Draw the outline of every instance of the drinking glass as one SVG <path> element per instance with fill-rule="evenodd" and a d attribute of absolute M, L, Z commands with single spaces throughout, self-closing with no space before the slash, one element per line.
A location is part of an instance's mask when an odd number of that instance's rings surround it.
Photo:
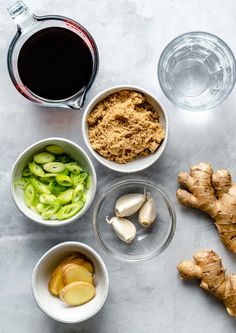
<path fill-rule="evenodd" d="M 182 108 L 190 110 L 203 110 L 213 108 L 223 102 L 233 89 L 235 82 L 235 58 L 230 48 L 225 43 L 225 42 L 216 36 L 205 32 L 191 32 L 182 35 L 170 42 L 165 48 L 161 55 L 158 65 L 158 77 L 160 85 L 164 93 L 173 103 Z"/>

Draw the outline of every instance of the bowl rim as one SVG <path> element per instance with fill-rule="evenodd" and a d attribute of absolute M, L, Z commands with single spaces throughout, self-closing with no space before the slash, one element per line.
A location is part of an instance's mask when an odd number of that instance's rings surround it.
<path fill-rule="evenodd" d="M 75 241 L 68 241 L 57 244 L 44 253 L 40 258 L 36 264 L 33 271 L 31 281 L 31 288 L 34 299 L 39 308 L 46 314 L 53 319 L 59 322 L 66 323 L 79 323 L 84 321 L 96 315 L 103 306 L 106 300 L 108 294 L 109 286 L 109 277 L 107 269 L 105 264 L 103 260 L 99 254 L 93 248 L 88 245 L 87 244 Z M 66 320 L 61 320 L 53 316 L 45 309 L 43 307 L 40 302 L 37 298 L 36 293 L 36 277 L 39 270 L 40 265 L 45 258 L 53 252 L 55 252 L 60 248 L 65 248 L 68 246 L 76 246 L 81 249 L 82 248 L 84 249 L 95 257 L 103 271 L 104 275 L 105 286 L 104 291 L 103 297 L 98 307 L 92 312 L 84 318 L 80 320 L 70 320 L 64 321 Z"/>
<path fill-rule="evenodd" d="M 10 188 L 11 196 L 15 205 L 22 214 L 30 220 L 35 223 L 41 225 L 52 227 L 58 227 L 66 225 L 71 223 L 79 219 L 85 214 L 92 204 L 94 200 L 96 192 L 97 186 L 97 178 L 95 169 L 92 162 L 90 158 L 84 150 L 78 145 L 74 142 L 68 139 L 60 137 L 50 137 L 43 139 L 36 142 L 27 147 L 18 157 L 14 163 L 11 170 L 11 181 Z M 41 222 L 27 215 L 20 206 L 17 202 L 16 198 L 14 181 L 13 176 L 15 173 L 18 164 L 24 155 L 32 149 L 40 145 L 49 141 L 54 141 L 52 140 L 64 142 L 68 144 L 73 146 L 81 152 L 85 157 L 92 171 L 92 175 L 94 182 L 94 187 L 91 195 L 91 199 L 87 206 L 78 218 L 79 212 L 69 219 L 54 223 L 50 221 L 46 220 Z"/>
<path fill-rule="evenodd" d="M 146 169 L 156 162 L 160 158 L 164 151 L 166 147 L 168 139 L 169 133 L 169 121 L 168 117 L 167 112 L 163 104 L 151 93 L 145 89 L 139 86 L 135 85 L 130 85 L 115 85 L 103 90 L 94 96 L 93 98 L 86 107 L 83 113 L 82 122 L 82 132 L 84 141 L 91 154 L 95 157 L 97 161 L 105 166 L 111 170 L 126 174 L 135 173 Z M 92 110 L 92 108 L 97 104 L 99 99 L 102 97 L 102 100 L 109 96 L 111 94 L 126 89 L 132 90 L 140 92 L 154 100 L 160 107 L 164 117 L 165 121 L 165 137 L 161 144 L 154 153 L 149 155 L 153 155 L 159 151 L 159 149 L 162 149 L 159 156 L 158 156 L 149 162 L 140 167 L 136 168 L 133 167 L 129 170 L 122 170 L 119 163 L 112 161 L 114 165 L 111 165 L 106 162 L 107 160 L 94 151 L 91 145 L 88 137 L 87 128 L 87 123 L 86 125 L 88 115 Z M 129 163 L 125 164 L 128 165 Z"/>
<path fill-rule="evenodd" d="M 109 186 L 105 190 L 100 196 L 95 206 L 93 216 L 93 228 L 97 241 L 106 252 L 123 261 L 128 262 L 140 262 L 149 260 L 155 257 L 163 252 L 168 246 L 172 240 L 174 236 L 176 228 L 176 214 L 174 205 L 169 197 L 161 187 L 157 186 L 147 180 L 142 178 L 137 179 L 133 178 L 122 180 Z M 117 252 L 112 249 L 108 248 L 103 241 L 100 236 L 100 234 L 97 229 L 97 216 L 98 210 L 101 204 L 105 197 L 115 189 L 123 185 L 127 185 L 128 184 L 136 184 L 149 185 L 162 195 L 167 206 L 171 219 L 171 227 L 166 239 L 162 246 L 156 250 L 151 254 L 140 257 L 126 258 L 117 254 Z"/>
<path fill-rule="evenodd" d="M 228 44 L 221 38 L 216 35 L 215 34 L 204 31 L 198 30 L 193 30 L 195 31 L 190 31 L 179 35 L 175 37 L 167 43 L 160 54 L 157 66 L 157 77 L 162 91 L 169 101 L 173 103 L 176 106 L 185 110 L 198 112 L 201 111 L 211 110 L 215 108 L 225 101 L 226 99 L 231 93 L 235 85 L 236 81 L 236 61 L 235 56 L 232 50 Z M 211 105 L 210 107 L 206 107 L 206 105 L 200 106 L 198 108 L 185 105 L 185 104 L 180 102 L 180 103 L 173 99 L 171 95 L 169 95 L 167 91 L 164 87 L 163 82 L 161 78 L 161 74 L 160 73 L 162 72 L 160 68 L 163 61 L 163 58 L 168 48 L 177 41 L 182 38 L 191 35 L 198 36 L 202 35 L 204 37 L 210 37 L 211 39 L 215 39 L 226 49 L 233 61 L 233 75 L 234 79 L 232 84 L 226 96 L 225 96 L 220 100 L 216 103 Z"/>

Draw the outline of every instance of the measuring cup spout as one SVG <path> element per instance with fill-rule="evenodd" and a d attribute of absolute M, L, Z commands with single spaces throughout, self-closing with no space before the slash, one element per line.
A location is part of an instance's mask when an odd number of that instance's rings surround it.
<path fill-rule="evenodd" d="M 13 5 L 8 8 L 9 14 L 16 24 L 18 29 L 19 30 L 23 32 L 28 31 L 37 21 L 36 17 L 32 14 L 26 5 L 23 1 L 19 0 Z"/>
<path fill-rule="evenodd" d="M 82 108 L 84 104 L 86 97 L 87 90 L 86 89 L 83 93 L 76 97 L 72 100 L 68 101 L 67 106 L 72 109 L 77 110 Z"/>

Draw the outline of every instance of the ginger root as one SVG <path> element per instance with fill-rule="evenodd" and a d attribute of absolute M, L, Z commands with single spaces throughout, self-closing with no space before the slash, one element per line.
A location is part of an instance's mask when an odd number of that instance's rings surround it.
<path fill-rule="evenodd" d="M 214 295 L 225 304 L 227 312 L 232 316 L 236 317 L 236 274 L 225 275 L 225 270 L 223 266 L 220 258 L 217 253 L 211 250 L 203 250 L 193 255 L 193 260 L 185 260 L 179 263 L 177 267 L 178 270 L 182 279 L 186 280 L 193 279 L 197 279 L 201 280 L 200 286 L 206 291 Z"/>
<path fill-rule="evenodd" d="M 93 284 L 93 274 L 92 274 L 84 267 L 80 265 L 73 263 L 71 264 L 66 264 L 63 268 L 63 277 L 64 285 L 66 285 L 72 282 L 80 281 L 84 281 Z"/>
<path fill-rule="evenodd" d="M 177 196 L 178 200 L 181 204 L 199 209 L 209 214 L 213 220 L 218 230 L 221 239 L 225 246 L 232 252 L 236 253 L 236 183 L 232 183 L 231 176 L 228 170 L 217 170 L 214 173 L 210 164 L 202 162 L 192 167 L 189 174 L 185 172 L 180 172 L 178 178 L 179 184 L 187 188 L 188 191 L 181 189 L 177 189 Z"/>
<path fill-rule="evenodd" d="M 61 290 L 60 295 L 60 299 L 67 303 L 68 304 L 74 306 L 76 306 L 84 304 L 88 302 L 95 297 L 96 293 L 95 287 L 90 283 L 83 281 L 75 281 L 77 282 L 72 282 L 67 285 Z"/>
<path fill-rule="evenodd" d="M 63 260 L 56 268 L 52 273 L 50 277 L 48 287 L 51 294 L 55 296 L 59 296 L 61 289 L 64 288 L 67 283 L 66 284 L 64 276 L 65 274 L 65 268 L 72 265 L 78 267 L 76 266 L 82 267 L 83 270 L 88 271 L 87 273 L 93 276 L 94 270 L 94 268 L 92 264 L 86 257 L 81 254 L 77 252 L 74 252 L 63 259 Z"/>

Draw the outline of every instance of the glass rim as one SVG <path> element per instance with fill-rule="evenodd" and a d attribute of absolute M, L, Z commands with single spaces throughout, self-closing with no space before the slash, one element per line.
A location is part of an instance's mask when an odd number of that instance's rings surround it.
<path fill-rule="evenodd" d="M 183 109 L 191 111 L 203 111 L 210 110 L 216 107 L 222 103 L 229 96 L 233 89 L 235 85 L 236 81 L 236 59 L 234 54 L 232 50 L 224 40 L 216 35 L 212 33 L 207 32 L 198 30 L 181 34 L 172 39 L 169 43 L 166 44 L 160 55 L 157 66 L 157 75 L 158 81 L 162 91 L 167 98 L 176 106 Z M 227 93 L 217 100 L 211 105 L 207 106 L 207 102 L 198 106 L 187 105 L 184 103 L 176 101 L 170 93 L 169 95 L 163 84 L 163 81 L 161 77 L 161 71 L 162 73 L 161 65 L 166 54 L 171 45 L 175 44 L 179 40 L 186 36 L 192 36 L 194 37 L 199 36 L 210 37 L 210 39 L 214 39 L 219 42 L 222 46 L 228 52 L 229 58 L 232 58 L 233 81 L 231 85 L 227 91 Z"/>
<path fill-rule="evenodd" d="M 115 183 L 106 188 L 101 195 L 95 206 L 93 214 L 93 228 L 97 241 L 106 252 L 123 261 L 128 262 L 137 262 L 146 261 L 151 259 L 162 253 L 168 246 L 172 240 L 175 233 L 176 227 L 176 214 L 175 210 L 174 205 L 169 197 L 164 190 L 150 182 L 145 179 L 137 178 L 129 178 L 131 179 L 122 180 Z M 170 223 L 170 228 L 164 241 L 162 245 L 154 251 L 152 253 L 142 256 L 123 257 L 123 256 L 118 254 L 115 250 L 107 247 L 105 243 L 102 239 L 99 232 L 97 227 L 98 223 L 97 218 L 99 209 L 102 203 L 107 196 L 114 190 L 126 184 L 128 185 L 137 184 L 148 185 L 155 189 L 163 198 L 166 204 L 169 214 L 171 222 Z"/>

